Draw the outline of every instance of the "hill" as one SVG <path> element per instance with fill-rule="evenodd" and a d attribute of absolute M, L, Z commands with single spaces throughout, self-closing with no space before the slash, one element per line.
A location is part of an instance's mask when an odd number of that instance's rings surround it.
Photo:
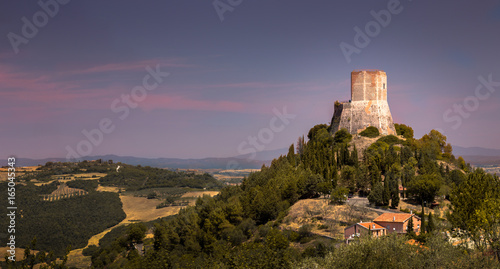
<path fill-rule="evenodd" d="M 129 156 L 105 155 L 97 155 L 95 156 L 90 156 L 75 160 L 78 161 L 88 160 L 87 161 L 100 159 L 105 160 L 112 160 L 116 162 L 120 162 L 132 165 L 138 165 L 155 167 L 159 168 L 200 169 L 260 169 L 263 164 L 270 165 L 270 159 L 280 156 L 278 155 L 274 156 L 266 161 L 266 160 L 257 159 L 253 160 L 244 155 L 236 157 L 222 158 L 185 159 L 171 158 L 145 158 Z M 66 162 L 66 158 L 56 158 L 34 159 L 20 157 L 15 159 L 18 166 L 31 166 L 42 165 L 48 162 Z M 4 159 L 1 164 L 3 166 L 7 165 Z"/>

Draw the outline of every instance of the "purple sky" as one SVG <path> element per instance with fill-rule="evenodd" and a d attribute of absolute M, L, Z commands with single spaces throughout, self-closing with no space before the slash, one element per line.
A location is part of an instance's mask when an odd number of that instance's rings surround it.
<path fill-rule="evenodd" d="M 111 154 L 145 157 L 168 157 L 189 158 L 233 156 L 253 150 L 248 136 L 256 137 L 259 149 L 270 150 L 289 146 L 316 124 L 331 122 L 334 100 L 347 100 L 350 96 L 350 72 L 358 68 L 381 69 L 388 74 L 388 99 L 394 121 L 412 126 L 417 138 L 437 127 L 456 145 L 500 148 L 500 76 L 500 3 L 496 1 L 400 1 L 361 1 L 293 0 L 271 1 L 245 0 L 219 15 L 211 1 L 136 1 L 128 0 L 59 1 L 68 3 L 48 6 L 52 16 L 47 15 L 36 1 L 3 1 L 0 5 L 0 158 L 10 156 L 38 158 L 67 156 L 69 148 L 94 155 Z M 380 31 L 370 38 L 370 43 L 351 55 L 349 64 L 340 47 L 341 42 L 355 46 L 355 26 L 365 31 L 365 25 L 379 25 Z M 158 82 L 145 71 L 147 67 L 155 69 L 158 64 L 161 71 L 170 73 L 151 91 L 132 90 L 146 82 L 152 85 Z M 388 5 L 396 10 L 385 27 L 375 23 L 371 11 L 388 10 Z M 125 115 L 122 96 L 146 92 Z M 98 128 L 102 120 L 109 132 L 94 136 L 95 144 L 81 132 Z M 487 79 L 490 73 L 494 82 L 490 89 L 481 86 L 478 76 Z M 285 109 L 291 116 L 283 122 L 273 113 Z M 35 35 L 22 17 L 39 25 Z M 227 0 L 220 0 L 219 8 L 228 7 Z M 456 104 L 465 105 L 464 112 L 457 112 Z"/>

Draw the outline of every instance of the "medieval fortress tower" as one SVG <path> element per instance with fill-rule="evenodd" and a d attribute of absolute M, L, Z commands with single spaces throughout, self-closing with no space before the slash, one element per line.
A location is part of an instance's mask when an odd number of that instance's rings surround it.
<path fill-rule="evenodd" d="M 381 135 L 397 134 L 396 133 L 393 121 L 387 100 L 387 76 L 385 72 L 381 70 L 355 70 L 351 72 L 351 100 L 343 102 L 335 102 L 334 113 L 331 124 L 333 133 L 345 127 L 351 134 L 357 134 L 370 126 L 377 127 Z"/>

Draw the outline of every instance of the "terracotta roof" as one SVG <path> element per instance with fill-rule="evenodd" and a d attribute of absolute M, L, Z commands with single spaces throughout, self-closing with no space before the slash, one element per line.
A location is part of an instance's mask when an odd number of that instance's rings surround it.
<path fill-rule="evenodd" d="M 357 223 L 357 225 L 359 225 L 367 229 L 376 230 L 381 229 L 385 229 L 384 227 L 376 223 L 372 222 L 363 222 L 361 223 Z"/>
<path fill-rule="evenodd" d="M 400 223 L 404 222 L 409 219 L 412 215 L 413 214 L 407 213 L 384 213 L 373 220 L 375 221 L 373 222 L 396 222 Z"/>

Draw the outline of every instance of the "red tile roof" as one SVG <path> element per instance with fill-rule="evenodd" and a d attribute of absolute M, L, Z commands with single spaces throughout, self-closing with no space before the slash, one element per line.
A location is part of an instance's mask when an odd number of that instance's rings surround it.
<path fill-rule="evenodd" d="M 409 219 L 412 215 L 413 214 L 407 213 L 383 213 L 383 214 L 379 216 L 372 221 L 377 222 L 395 222 L 402 223 Z"/>
<path fill-rule="evenodd" d="M 357 225 L 359 225 L 367 229 L 375 230 L 380 229 L 385 229 L 385 228 L 376 223 L 372 222 L 363 222 L 361 223 L 357 223 Z"/>

